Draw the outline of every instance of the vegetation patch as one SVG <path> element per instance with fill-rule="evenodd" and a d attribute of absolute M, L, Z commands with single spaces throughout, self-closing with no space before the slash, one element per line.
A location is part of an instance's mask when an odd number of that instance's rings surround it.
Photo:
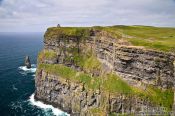
<path fill-rule="evenodd" d="M 106 114 L 104 110 L 105 109 L 97 108 L 92 108 L 89 110 L 90 114 L 97 116 L 106 116 Z"/>
<path fill-rule="evenodd" d="M 106 91 L 110 92 L 127 93 L 132 91 L 132 90 L 128 84 L 121 80 L 118 76 L 114 74 L 110 74 L 106 75 L 103 77 L 93 77 L 90 75 L 82 72 L 78 72 L 71 68 L 63 65 L 57 64 L 39 64 L 38 68 L 39 70 L 42 69 L 47 72 L 53 74 L 58 75 L 66 79 L 78 82 L 84 83 L 87 88 L 94 90 L 99 89 L 100 87 Z"/>
<path fill-rule="evenodd" d="M 109 28 L 114 31 L 114 30 L 120 33 L 123 37 L 124 38 L 133 44 L 133 45 L 138 46 L 143 46 L 147 48 L 152 49 L 168 52 L 172 52 L 173 49 L 174 51 L 175 41 L 175 28 L 156 27 L 148 26 L 114 26 L 112 27 L 103 27 L 105 28 Z M 128 39 L 127 37 L 128 35 Z"/>
<path fill-rule="evenodd" d="M 173 90 L 169 89 L 170 90 L 162 90 L 156 87 L 150 86 L 148 86 L 145 91 L 142 90 L 137 88 L 133 88 L 135 94 L 144 99 L 150 100 L 151 101 L 155 104 L 166 107 L 168 109 L 166 110 L 170 110 L 172 109 L 174 94 Z"/>
<path fill-rule="evenodd" d="M 130 87 L 127 83 L 120 79 L 117 75 L 113 74 L 109 74 L 105 76 L 103 81 L 103 85 L 102 86 L 104 89 L 105 90 L 111 93 L 121 93 L 128 94 L 128 93 L 132 94 L 133 93 L 132 88 L 133 87 Z"/>
<path fill-rule="evenodd" d="M 91 71 L 89 72 L 97 71 L 101 70 L 102 66 L 101 67 L 101 63 L 93 54 L 92 56 L 86 59 L 83 65 L 83 68 L 86 70 Z"/>
<path fill-rule="evenodd" d="M 91 51 L 87 50 L 86 51 L 85 53 L 81 51 L 79 53 L 77 49 L 78 48 L 69 48 L 68 50 L 69 54 L 73 54 L 71 56 L 67 56 L 66 59 L 67 62 L 71 62 L 71 60 L 73 64 L 77 66 L 80 66 L 84 71 L 89 72 L 93 72 L 100 71 L 102 69 L 102 65 L 101 63 L 97 58 Z"/>
<path fill-rule="evenodd" d="M 70 79 L 76 75 L 76 71 L 70 68 L 63 65 L 51 64 L 39 64 L 38 66 L 38 70 L 41 69 L 42 69 L 51 74 L 59 75 L 60 76 L 66 79 Z"/>
<path fill-rule="evenodd" d="M 46 59 L 50 60 L 56 58 L 57 56 L 56 52 L 55 52 L 52 50 L 44 50 L 40 52 L 38 56 L 38 60 L 41 61 L 44 59 Z"/>
<path fill-rule="evenodd" d="M 136 95 L 139 97 L 152 101 L 154 104 L 166 107 L 169 111 L 172 108 L 174 95 L 172 90 L 162 90 L 155 87 L 149 86 L 144 90 L 130 86 L 124 81 L 121 78 L 114 74 L 110 74 L 104 75 L 100 77 L 93 77 L 90 75 L 83 72 L 78 72 L 71 68 L 63 65 L 55 64 L 39 64 L 38 69 L 38 70 L 42 70 L 41 69 L 51 74 L 54 74 L 71 81 L 76 82 L 83 83 L 86 89 L 96 91 L 94 90 L 99 90 L 99 89 L 105 93 L 116 94 L 121 93 L 127 95 Z"/>
<path fill-rule="evenodd" d="M 67 39 L 73 37 L 71 38 L 76 38 L 80 40 L 78 41 L 80 41 L 90 36 L 89 35 L 90 28 L 86 27 L 50 27 L 52 28 L 48 28 L 45 34 L 45 39 L 48 40 L 52 39 L 59 38 Z"/>
<path fill-rule="evenodd" d="M 99 89 L 100 85 L 100 83 L 101 83 L 99 78 L 97 77 L 93 77 L 92 79 L 91 75 L 83 73 L 84 72 L 78 72 L 73 69 L 69 67 L 63 66 L 65 65 L 53 64 L 39 64 L 38 69 L 39 70 L 41 69 L 51 74 L 57 75 L 62 77 L 63 78 L 68 79 L 66 80 L 71 80 L 71 81 L 83 83 L 87 89 L 89 89 L 94 90 Z"/>

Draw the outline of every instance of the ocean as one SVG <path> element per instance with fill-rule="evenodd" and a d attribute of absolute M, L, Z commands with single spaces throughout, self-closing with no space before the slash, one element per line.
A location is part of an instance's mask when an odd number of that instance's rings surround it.
<path fill-rule="evenodd" d="M 10 33 L 2 33 L 1 31 L 0 36 L 0 116 L 52 116 L 56 115 L 61 116 L 65 116 L 69 115 L 65 113 L 58 109 L 53 107 L 50 105 L 43 104 L 42 102 L 36 101 L 34 99 L 35 83 L 34 81 L 36 69 L 37 65 L 36 66 L 38 52 L 42 49 L 43 45 L 43 33 L 14 33 L 16 32 Z M 24 65 L 24 59 L 26 55 L 29 55 L 32 64 L 32 68 L 31 69 L 27 69 Z"/>

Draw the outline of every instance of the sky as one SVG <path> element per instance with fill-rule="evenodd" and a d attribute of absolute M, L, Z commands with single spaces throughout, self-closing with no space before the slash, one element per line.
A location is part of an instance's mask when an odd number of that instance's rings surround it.
<path fill-rule="evenodd" d="M 62 26 L 92 26 L 96 25 L 100 26 L 113 25 L 144 25 L 170 27 L 175 27 L 175 0 L 0 0 L 0 32 L 41 32 L 45 31 L 48 27 L 52 27 L 58 24 Z"/>

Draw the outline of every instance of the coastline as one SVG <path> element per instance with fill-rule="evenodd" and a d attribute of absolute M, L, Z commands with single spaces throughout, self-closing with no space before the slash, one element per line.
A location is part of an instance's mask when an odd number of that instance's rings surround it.
<path fill-rule="evenodd" d="M 69 116 L 71 115 L 67 113 L 56 107 L 54 106 L 56 105 L 49 105 L 49 103 L 39 99 L 35 96 L 35 93 L 33 93 L 29 98 L 30 103 L 33 105 L 45 110 L 47 109 L 51 109 L 54 115 L 59 116 Z"/>

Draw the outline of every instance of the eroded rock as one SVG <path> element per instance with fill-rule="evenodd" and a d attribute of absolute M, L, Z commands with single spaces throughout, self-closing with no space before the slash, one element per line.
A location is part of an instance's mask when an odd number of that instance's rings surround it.
<path fill-rule="evenodd" d="M 31 68 L 31 64 L 29 56 L 27 56 L 26 55 L 24 64 L 27 68 Z"/>

